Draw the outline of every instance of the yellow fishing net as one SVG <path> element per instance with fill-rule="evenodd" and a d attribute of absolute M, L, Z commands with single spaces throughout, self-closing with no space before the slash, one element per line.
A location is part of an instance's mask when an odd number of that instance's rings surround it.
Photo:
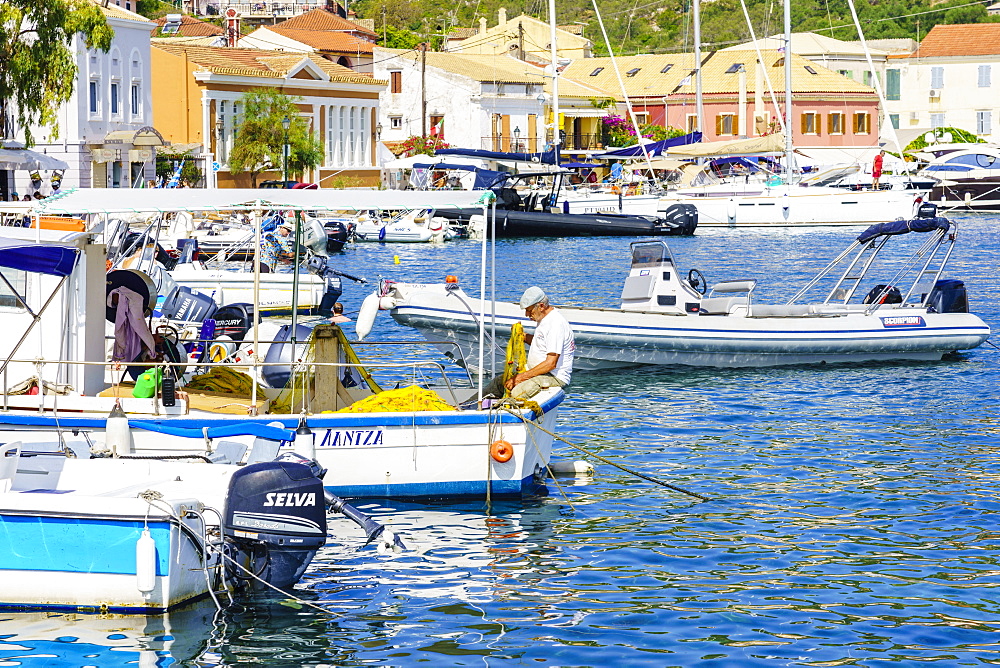
<path fill-rule="evenodd" d="M 510 338 L 507 346 L 504 371 L 503 372 L 503 380 L 505 388 L 508 380 L 526 369 L 525 338 L 522 323 L 517 322 L 512 325 Z M 505 396 L 509 396 L 510 391 L 505 389 Z"/>
<path fill-rule="evenodd" d="M 407 387 L 383 391 L 359 401 L 346 408 L 336 411 L 340 413 L 400 412 L 441 411 L 453 411 L 458 410 L 446 402 L 434 391 L 414 385 Z"/>
<path fill-rule="evenodd" d="M 228 393 L 245 396 L 250 396 L 254 380 L 247 374 L 228 367 L 219 366 L 212 368 L 206 373 L 194 377 L 186 384 L 185 389 L 192 390 L 201 390 Z M 263 396 L 263 390 L 258 384 L 258 396 Z"/>

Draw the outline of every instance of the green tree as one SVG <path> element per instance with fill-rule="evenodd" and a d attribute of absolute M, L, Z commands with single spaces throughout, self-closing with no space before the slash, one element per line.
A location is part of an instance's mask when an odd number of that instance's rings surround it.
<path fill-rule="evenodd" d="M 262 88 L 249 91 L 242 95 L 240 101 L 244 109 L 244 119 L 237 132 L 233 148 L 229 157 L 229 164 L 233 173 L 249 172 L 253 187 L 257 186 L 257 178 L 261 172 L 274 169 L 281 170 L 283 165 L 283 152 L 287 137 L 288 149 L 287 167 L 289 176 L 299 176 L 307 170 L 321 164 L 323 157 L 323 147 L 311 131 L 307 121 L 299 115 L 297 104 L 302 98 L 285 95 L 275 88 Z M 286 132 L 282 124 L 285 117 L 291 121 Z"/>
<path fill-rule="evenodd" d="M 939 137 L 946 132 L 951 134 L 951 138 L 952 143 L 985 143 L 983 140 L 972 133 L 962 129 L 954 127 L 941 127 L 934 131 Z M 921 134 L 907 145 L 904 150 L 904 154 L 910 151 L 918 151 L 928 146 L 924 134 Z"/>
<path fill-rule="evenodd" d="M 31 126 L 38 125 L 49 129 L 52 139 L 58 136 L 58 112 L 61 105 L 69 101 L 75 87 L 77 72 L 74 53 L 70 48 L 74 35 L 80 33 L 87 48 L 108 51 L 115 32 L 108 26 L 100 7 L 89 0 L 3 0 L 0 4 L 0 110 L 3 116 L 11 116 L 24 132 L 28 146 L 34 143 Z"/>

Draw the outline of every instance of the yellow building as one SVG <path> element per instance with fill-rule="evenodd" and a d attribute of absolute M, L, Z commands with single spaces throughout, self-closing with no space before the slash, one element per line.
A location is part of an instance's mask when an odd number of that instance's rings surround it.
<path fill-rule="evenodd" d="M 551 30 L 548 23 L 524 14 L 508 21 L 505 9 L 500 8 L 497 25 L 487 29 L 485 18 L 480 19 L 479 31 L 474 33 L 470 30 L 457 30 L 447 38 L 445 50 L 454 53 L 485 55 L 495 55 L 508 54 L 520 59 L 541 63 L 550 63 Z M 557 58 L 562 59 L 590 58 L 592 54 L 592 42 L 582 36 L 582 25 L 557 27 Z"/>
<path fill-rule="evenodd" d="M 260 87 L 276 88 L 285 94 L 302 98 L 297 106 L 324 147 L 323 165 L 303 177 L 305 181 L 331 188 L 335 182 L 356 185 L 378 185 L 379 170 L 375 162 L 376 123 L 380 93 L 388 83 L 366 74 L 360 74 L 313 54 L 220 47 L 190 46 L 153 40 L 151 54 L 154 114 L 163 137 L 175 146 L 182 145 L 203 168 L 207 187 L 250 187 L 249 174 L 231 174 L 227 161 L 243 116 L 240 99 L 245 92 Z M 260 173 L 258 180 L 281 179 L 280 166 L 274 171 Z"/>

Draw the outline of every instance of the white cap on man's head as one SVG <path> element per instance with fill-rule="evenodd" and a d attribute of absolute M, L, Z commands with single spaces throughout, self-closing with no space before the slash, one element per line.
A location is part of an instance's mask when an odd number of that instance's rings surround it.
<path fill-rule="evenodd" d="M 536 286 L 530 286 L 523 294 L 520 300 L 520 306 L 522 309 L 526 309 L 546 299 L 546 295 L 542 289 Z"/>

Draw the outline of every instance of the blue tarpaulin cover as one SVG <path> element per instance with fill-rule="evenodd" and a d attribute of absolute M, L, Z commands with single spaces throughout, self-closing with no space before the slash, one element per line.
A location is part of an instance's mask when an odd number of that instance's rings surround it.
<path fill-rule="evenodd" d="M 900 220 L 872 225 L 856 238 L 858 242 L 865 243 L 879 236 L 897 235 L 912 232 L 930 232 L 938 229 L 947 230 L 951 223 L 947 218 L 939 217 L 933 218 L 921 218 L 910 220 Z"/>
<path fill-rule="evenodd" d="M 76 247 L 51 243 L 37 243 L 16 239 L 0 238 L 0 266 L 33 273 L 40 273 L 62 277 L 66 276 L 72 272 L 77 262 L 80 252 Z"/>
<path fill-rule="evenodd" d="M 504 152 L 490 151 L 479 149 L 451 148 L 436 150 L 435 155 L 449 155 L 494 160 L 504 160 L 528 162 L 536 162 L 553 165 L 557 164 L 554 150 L 545 152 L 528 153 L 522 152 Z"/>
<path fill-rule="evenodd" d="M 660 156 L 667 149 L 671 147 L 697 143 L 702 140 L 702 132 L 694 132 L 689 134 L 657 142 L 649 143 L 645 145 L 646 151 L 651 157 Z M 594 156 L 598 158 L 609 158 L 632 157 L 643 156 L 642 146 L 638 145 L 607 152 Z"/>

